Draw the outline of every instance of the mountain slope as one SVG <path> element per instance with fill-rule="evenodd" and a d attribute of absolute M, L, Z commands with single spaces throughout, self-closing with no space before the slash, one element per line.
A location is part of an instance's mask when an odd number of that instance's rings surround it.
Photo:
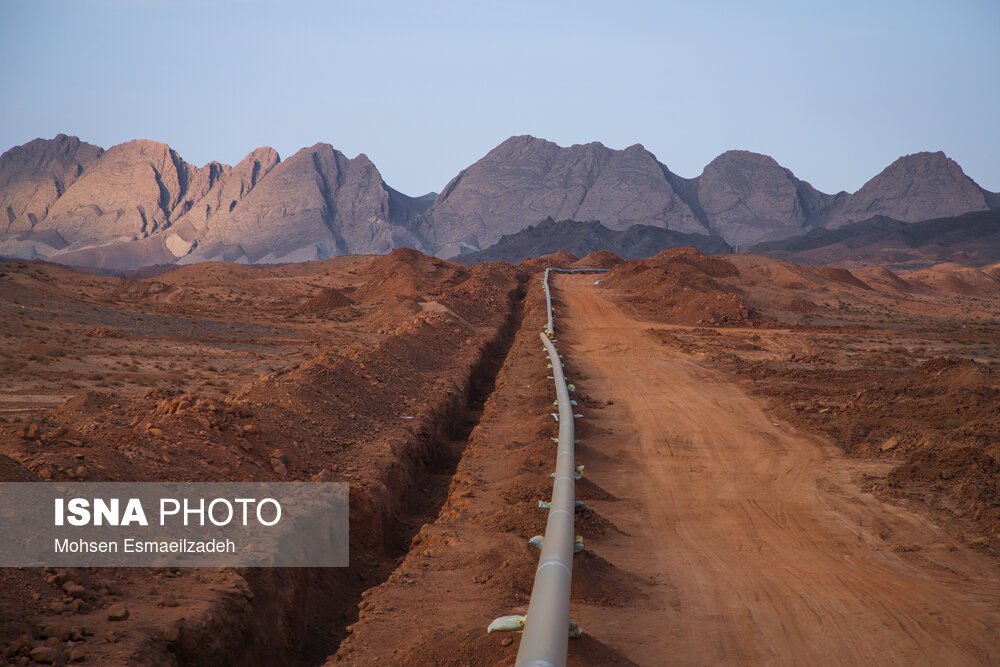
<path fill-rule="evenodd" d="M 0 234 L 13 234 L 29 230 L 47 216 L 51 207 L 89 166 L 101 156 L 103 149 L 83 142 L 76 138 L 61 134 L 50 140 L 37 139 L 12 149 L 0 156 Z"/>
<path fill-rule="evenodd" d="M 532 221 L 550 217 L 555 219 L 602 220 L 612 229 L 623 229 L 636 223 L 678 230 L 706 234 L 710 231 L 671 181 L 678 179 L 638 144 L 618 152 L 597 143 L 562 148 L 551 142 L 529 136 L 515 136 L 505 141 L 453 179 L 438 197 L 415 230 L 441 256 L 454 256 L 465 250 L 485 248 L 499 241 L 501 236 L 519 231 Z"/>
<path fill-rule="evenodd" d="M 213 219 L 195 252 L 184 262 L 207 259 L 242 260 L 252 262 L 304 261 L 345 254 L 385 253 L 395 247 L 419 245 L 417 239 L 399 224 L 415 213 L 408 198 L 388 188 L 378 171 L 364 154 L 350 160 L 329 145 L 320 143 L 300 151 L 274 168 L 261 184 L 229 210 L 225 210 Z M 393 202 L 400 199 L 401 217 L 394 218 Z"/>
<path fill-rule="evenodd" d="M 881 216 L 831 229 L 815 229 L 804 235 L 775 242 L 757 244 L 749 248 L 749 252 L 813 265 L 834 264 L 847 267 L 881 264 L 893 269 L 905 270 L 922 268 L 948 261 L 974 265 L 984 265 L 1000 261 L 1000 210 L 969 212 L 961 216 L 940 218 L 919 222 L 908 223 Z"/>
<path fill-rule="evenodd" d="M 746 151 L 727 151 L 711 162 L 697 179 L 697 194 L 700 205 L 710 223 L 710 228 L 731 243 L 745 244 L 771 237 L 783 237 L 802 232 L 815 224 L 816 218 L 837 201 L 836 197 L 819 192 L 809 184 L 798 179 L 789 170 L 781 167 L 772 157 Z"/>
<path fill-rule="evenodd" d="M 291 262 L 342 254 L 383 253 L 395 247 L 422 245 L 405 226 L 429 207 L 429 198 L 409 198 L 386 185 L 374 165 L 363 154 L 351 160 L 325 143 L 301 151 L 283 163 L 269 146 L 254 150 L 235 167 L 213 162 L 201 168 L 190 165 L 166 144 L 142 140 L 126 142 L 105 151 L 62 135 L 52 140 L 36 140 L 0 156 L 1 200 L 8 212 L 7 232 L 0 236 L 0 254 L 28 258 L 41 257 L 66 264 L 124 271 L 151 265 L 216 260 L 248 262 Z"/>
<path fill-rule="evenodd" d="M 503 236 L 497 244 L 481 251 L 460 256 L 457 261 L 467 264 L 495 261 L 518 263 L 525 259 L 563 251 L 581 258 L 599 250 L 606 250 L 623 259 L 639 259 L 652 256 L 665 249 L 680 247 L 693 247 L 706 254 L 719 254 L 731 252 L 731 248 L 721 237 L 677 232 L 647 225 L 634 225 L 624 230 L 612 230 L 597 221 L 581 222 L 569 220 L 555 221 L 549 218 L 513 234 Z"/>
<path fill-rule="evenodd" d="M 914 222 L 936 218 L 957 216 L 967 212 L 989 210 L 993 193 L 986 192 L 964 173 L 960 166 L 941 152 L 921 152 L 899 158 L 850 197 L 844 198 L 834 207 L 823 222 L 828 227 L 834 228 L 880 215 L 906 222 Z"/>

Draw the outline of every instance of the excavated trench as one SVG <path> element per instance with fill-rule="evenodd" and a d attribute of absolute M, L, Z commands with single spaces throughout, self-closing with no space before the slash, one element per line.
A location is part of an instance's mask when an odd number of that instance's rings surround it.
<path fill-rule="evenodd" d="M 406 554 L 422 526 L 435 520 L 447 498 L 449 486 L 472 432 L 482 417 L 483 409 L 522 323 L 525 289 L 524 282 L 510 296 L 510 311 L 504 323 L 484 346 L 468 374 L 444 404 L 434 406 L 432 418 L 413 433 L 375 489 L 351 487 L 351 550 L 349 568 L 325 569 L 313 568 L 251 569 L 240 571 L 249 586 L 249 595 L 228 597 L 218 602 L 209 614 L 193 627 L 184 625 L 165 646 L 181 665 L 317 665 L 333 655 L 348 633 L 347 626 L 356 621 L 363 592 L 382 583 Z M 206 642 L 214 648 L 206 652 Z"/>

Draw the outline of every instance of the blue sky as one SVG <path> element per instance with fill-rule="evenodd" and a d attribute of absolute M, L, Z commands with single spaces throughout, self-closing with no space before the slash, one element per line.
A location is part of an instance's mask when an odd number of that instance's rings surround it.
<path fill-rule="evenodd" d="M 125 1 L 0 0 L 0 150 L 63 132 L 105 147 L 136 137 L 167 142 L 188 161 L 200 166 L 213 159 L 233 164 L 258 145 L 271 145 L 284 157 L 322 140 L 350 156 L 367 153 L 390 185 L 412 196 L 442 189 L 449 179 L 512 134 L 532 134 L 565 145 L 598 141 L 615 149 L 641 142 L 674 172 L 691 178 L 724 149 L 743 149 L 766 153 L 824 192 L 853 191 L 899 156 L 922 150 L 943 150 L 985 188 L 1000 191 L 1000 4 L 993 0 L 828 2 L 504 2 L 486 8 L 474 3 L 129 0 Z"/>

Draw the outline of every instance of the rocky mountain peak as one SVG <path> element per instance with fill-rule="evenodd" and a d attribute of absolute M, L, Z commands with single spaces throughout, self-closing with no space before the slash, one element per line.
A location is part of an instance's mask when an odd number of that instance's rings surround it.
<path fill-rule="evenodd" d="M 935 218 L 953 216 L 972 211 L 987 210 L 989 206 L 986 194 L 958 165 L 941 151 L 916 153 L 900 157 L 862 187 L 830 215 L 827 226 L 836 227 L 881 215 L 905 222 L 913 222 Z"/>
<path fill-rule="evenodd" d="M 211 259 L 268 263 L 320 259 L 340 254 L 386 252 L 399 245 L 420 246 L 404 227 L 412 210 L 424 210 L 426 206 L 410 205 L 411 199 L 386 187 L 377 168 L 365 154 L 350 159 L 327 143 L 321 142 L 302 149 L 283 161 L 277 163 L 277 154 L 272 151 L 258 156 L 269 160 L 265 163 L 253 162 L 267 168 L 266 177 L 254 182 L 243 197 L 233 199 L 234 204 L 206 220 L 206 229 L 183 262 Z"/>
<path fill-rule="evenodd" d="M 124 240 L 143 238 L 168 225 L 187 191 L 188 185 L 196 170 L 186 163 L 166 144 L 148 140 L 133 140 L 114 146 L 103 153 L 58 200 L 53 206 L 46 221 L 40 227 L 57 231 L 68 243 L 80 246 L 107 241 L 110 237 Z"/>
<path fill-rule="evenodd" d="M 524 135 L 509 138 L 462 172 L 442 192 L 418 226 L 417 233 L 444 257 L 487 247 L 497 242 L 503 235 L 517 232 L 532 221 L 551 217 L 555 219 L 601 220 L 612 229 L 623 229 L 635 224 L 646 224 L 664 228 L 670 220 L 672 228 L 684 231 L 706 233 L 705 227 L 672 183 L 673 175 L 639 144 L 623 151 L 611 149 L 598 142 L 563 147 L 542 139 Z"/>
<path fill-rule="evenodd" d="M 103 152 L 102 148 L 80 141 L 77 137 L 60 134 L 51 140 L 37 139 L 11 149 L 0 156 L 0 233 L 13 234 L 29 231 L 41 220 L 47 216 L 51 207 L 89 166 L 97 160 Z"/>
<path fill-rule="evenodd" d="M 487 153 L 487 157 L 492 154 L 501 155 L 509 155 L 528 150 L 546 149 L 558 146 L 552 142 L 529 135 L 514 135 L 502 142 L 493 149 Z"/>
<path fill-rule="evenodd" d="M 802 182 L 770 156 L 743 150 L 731 150 L 720 155 L 707 165 L 697 180 L 697 198 L 713 230 L 732 244 L 745 244 L 776 236 L 787 236 L 802 232 L 810 219 L 828 203 L 829 197 L 818 192 L 807 183 Z"/>
<path fill-rule="evenodd" d="M 248 154 L 241 162 L 251 160 L 268 166 L 268 168 L 272 167 L 280 161 L 280 157 L 277 151 L 273 148 L 269 146 L 263 146 L 255 149 Z"/>
<path fill-rule="evenodd" d="M 771 156 L 746 150 L 728 150 L 719 155 L 706 166 L 705 170 L 718 169 L 736 169 L 759 168 L 782 169 L 777 161 Z"/>

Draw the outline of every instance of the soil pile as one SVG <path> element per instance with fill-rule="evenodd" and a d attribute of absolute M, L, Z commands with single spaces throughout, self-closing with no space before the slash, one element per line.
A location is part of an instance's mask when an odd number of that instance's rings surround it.
<path fill-rule="evenodd" d="M 408 248 L 400 248 L 376 259 L 364 270 L 366 280 L 352 297 L 359 302 L 389 301 L 407 297 L 424 299 L 428 292 L 445 288 L 459 283 L 468 276 L 468 268 L 454 263 L 428 256 Z"/>
<path fill-rule="evenodd" d="M 575 262 L 572 268 L 587 268 L 608 269 L 621 264 L 624 260 L 607 250 L 599 250 L 589 254 Z"/>
<path fill-rule="evenodd" d="M 739 270 L 726 260 L 704 255 L 692 248 L 680 248 L 663 251 L 648 260 L 631 261 L 614 267 L 608 275 L 600 280 L 602 287 L 618 290 L 632 311 L 640 316 L 658 321 L 682 324 L 748 325 L 759 324 L 764 320 L 758 311 L 749 304 L 737 290 L 722 283 L 719 279 L 739 276 Z"/>
<path fill-rule="evenodd" d="M 336 288 L 329 287 L 323 289 L 315 296 L 306 301 L 300 308 L 300 312 L 307 313 L 327 313 L 333 310 L 353 305 L 353 301 Z"/>

